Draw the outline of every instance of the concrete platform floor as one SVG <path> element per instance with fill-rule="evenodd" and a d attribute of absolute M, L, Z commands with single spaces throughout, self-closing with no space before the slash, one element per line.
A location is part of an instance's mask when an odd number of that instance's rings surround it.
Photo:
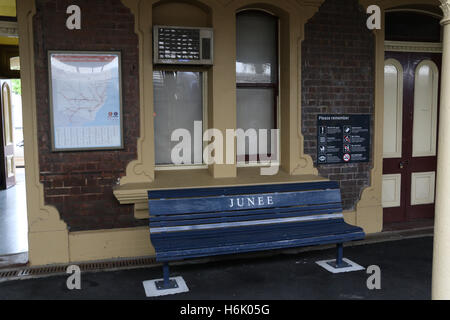
<path fill-rule="evenodd" d="M 287 253 L 255 258 L 248 258 L 218 261 L 199 264 L 185 264 L 172 267 L 172 276 L 182 275 L 191 291 L 187 293 L 159 298 L 163 300 L 177 299 L 188 300 L 253 300 L 272 299 L 276 300 L 345 299 L 355 300 L 370 299 L 397 300 L 401 299 L 414 300 L 427 300 L 431 298 L 431 280 L 433 237 L 425 237 L 345 247 L 344 256 L 365 267 L 376 265 L 381 268 L 381 290 L 368 290 L 367 285 L 368 274 L 364 271 L 340 274 L 331 274 L 315 264 L 315 261 L 334 258 L 335 250 L 324 250 L 303 252 L 294 254 Z M 66 276 L 7 282 L 0 283 L 0 299 L 146 299 L 142 283 L 143 281 L 161 278 L 161 268 L 146 268 L 134 270 L 82 274 L 81 290 L 71 291 L 66 288 Z"/>
<path fill-rule="evenodd" d="M 28 251 L 28 228 L 27 219 L 26 198 L 25 175 L 24 169 L 17 168 L 16 171 L 17 185 L 7 190 L 0 191 L 0 256 L 12 255 L 22 253 Z"/>

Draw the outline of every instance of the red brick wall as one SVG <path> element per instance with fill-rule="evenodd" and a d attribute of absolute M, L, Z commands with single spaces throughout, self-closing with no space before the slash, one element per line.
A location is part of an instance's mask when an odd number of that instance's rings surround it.
<path fill-rule="evenodd" d="M 132 160 L 137 158 L 137 139 L 139 135 L 139 91 L 138 68 L 138 39 L 134 31 L 134 18 L 130 11 L 118 0 L 99 1 L 85 0 L 36 0 L 37 12 L 34 19 L 36 87 L 38 120 L 38 134 L 40 173 L 40 179 L 44 186 L 46 204 L 55 206 L 59 211 L 63 220 L 67 223 L 71 231 L 97 229 L 104 229 L 135 226 L 144 223 L 134 219 L 132 206 L 121 206 L 113 195 L 112 190 L 118 178 L 124 175 L 127 164 Z M 51 152 L 51 139 L 48 76 L 48 50 L 122 51 L 122 77 L 124 144 L 125 148 L 119 151 L 66 152 Z M 65 27 L 67 18 L 66 9 L 71 4 L 80 5 L 82 12 L 82 29 L 71 31 Z"/>
<path fill-rule="evenodd" d="M 356 0 L 326 0 L 317 13 L 305 26 L 305 39 L 302 46 L 302 129 L 305 139 L 305 153 L 311 155 L 316 162 L 317 155 L 317 114 L 374 114 L 374 67 L 375 61 L 374 36 L 366 27 L 367 16 Z M 353 209 L 360 197 L 361 191 L 370 184 L 370 171 L 373 163 L 363 164 L 329 165 L 319 166 L 320 175 L 340 182 L 344 208 L 349 210 Z"/>
<path fill-rule="evenodd" d="M 132 206 L 119 205 L 112 192 L 117 179 L 124 175 L 127 164 L 137 157 L 136 145 L 139 132 L 138 40 L 134 30 L 134 17 L 120 0 L 97 1 L 87 0 L 36 0 L 37 13 L 34 19 L 35 45 L 36 96 L 37 100 L 40 178 L 44 186 L 46 204 L 55 206 L 72 231 L 129 227 L 146 224 L 146 222 L 134 220 Z M 305 136 L 305 152 L 316 158 L 316 115 L 320 113 L 373 113 L 374 79 L 374 38 L 365 26 L 366 16 L 355 0 L 327 0 L 316 15 L 305 27 L 305 40 L 303 44 L 302 78 L 303 98 L 303 132 Z M 122 51 L 123 116 L 125 149 L 120 151 L 51 152 L 47 50 Z M 345 209 L 351 209 L 358 199 L 362 188 L 369 184 L 371 164 L 319 167 L 320 174 L 331 179 L 340 181 Z M 66 9 L 71 4 L 79 5 L 82 10 L 82 30 L 68 31 L 65 24 L 67 18 Z"/>

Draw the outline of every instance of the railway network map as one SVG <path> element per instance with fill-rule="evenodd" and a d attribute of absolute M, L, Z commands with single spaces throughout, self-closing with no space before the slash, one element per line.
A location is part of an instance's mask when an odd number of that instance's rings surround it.
<path fill-rule="evenodd" d="M 121 97 L 120 61 L 120 54 L 87 53 L 50 53 L 51 101 L 51 112 L 53 132 L 53 150 L 62 150 L 120 148 L 122 145 L 121 126 L 122 128 Z"/>

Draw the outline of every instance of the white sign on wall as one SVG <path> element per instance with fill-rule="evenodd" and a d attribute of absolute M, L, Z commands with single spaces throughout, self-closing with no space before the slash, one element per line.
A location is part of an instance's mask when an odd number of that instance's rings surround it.
<path fill-rule="evenodd" d="M 121 80 L 121 58 L 118 52 L 109 53 L 77 52 L 79 53 L 55 51 L 49 53 L 50 92 L 52 132 L 52 143 L 53 151 L 68 151 L 92 149 L 119 149 L 123 148 L 122 125 Z"/>

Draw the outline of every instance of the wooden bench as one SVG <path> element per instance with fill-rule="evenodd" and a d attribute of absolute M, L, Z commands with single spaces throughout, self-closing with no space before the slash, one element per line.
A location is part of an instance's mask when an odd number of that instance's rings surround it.
<path fill-rule="evenodd" d="M 158 289 L 169 289 L 177 286 L 169 278 L 169 262 L 192 258 L 286 248 L 327 244 L 337 244 L 336 268 L 346 264 L 343 260 L 343 242 L 363 239 L 365 235 L 362 229 L 345 223 L 343 217 L 340 190 L 337 182 L 315 182 L 313 183 L 296 183 L 269 185 L 204 188 L 148 191 L 151 242 L 156 250 L 156 260 L 163 263 L 164 280 L 157 283 Z"/>

